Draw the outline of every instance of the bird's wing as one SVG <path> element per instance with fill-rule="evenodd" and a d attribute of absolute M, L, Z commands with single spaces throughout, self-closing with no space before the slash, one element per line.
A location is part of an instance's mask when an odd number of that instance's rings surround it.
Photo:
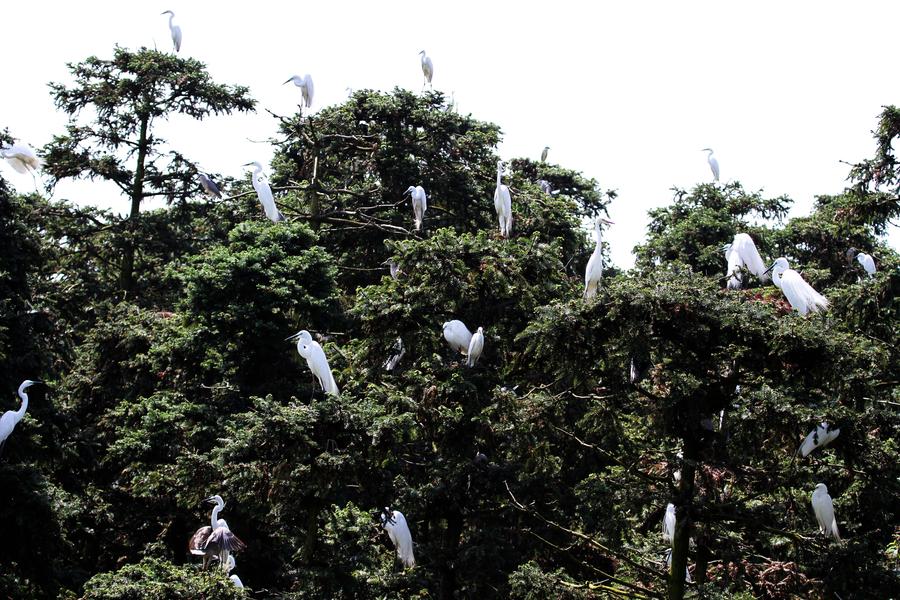
<path fill-rule="evenodd" d="M 182 31 L 180 26 L 175 25 L 172 29 L 172 36 L 176 51 L 180 51 L 181 41 L 182 43 Z"/>
<path fill-rule="evenodd" d="M 832 535 L 836 538 L 840 537 L 837 530 L 832 498 L 827 492 L 814 494 L 813 501 L 813 505 L 821 530 L 826 533 Z"/>
<path fill-rule="evenodd" d="M 483 350 L 484 340 L 483 334 L 475 333 L 472 337 L 469 344 L 468 349 L 469 362 L 472 364 L 477 360 Z"/>
<path fill-rule="evenodd" d="M 663 540 L 670 543 L 673 539 L 676 520 L 674 505 L 670 504 L 667 507 L 663 522 L 662 532 L 663 530 Z"/>
<path fill-rule="evenodd" d="M 805 457 L 816 448 L 816 436 L 818 428 L 812 430 L 806 437 L 802 443 L 800 447 L 799 452 L 802 457 Z"/>
<path fill-rule="evenodd" d="M 283 217 L 275 204 L 271 188 L 263 175 L 258 177 L 254 177 L 253 184 L 262 205 L 268 218 L 274 222 L 283 220 Z"/>
<path fill-rule="evenodd" d="M 314 93 L 314 86 L 312 78 L 308 73 L 305 78 L 305 87 L 307 94 L 307 108 L 310 107 L 313 101 Z"/>
<path fill-rule="evenodd" d="M 714 179 L 718 182 L 719 176 L 719 164 L 716 158 L 711 156 L 709 159 L 709 163 L 711 168 L 714 175 Z"/>
<path fill-rule="evenodd" d="M 246 544 L 241 540 L 226 527 L 218 527 L 211 533 L 203 546 L 204 550 L 209 549 L 211 546 L 215 548 L 227 550 L 229 552 L 238 552 L 246 548 Z"/>
<path fill-rule="evenodd" d="M 207 525 L 197 530 L 189 540 L 188 547 L 189 552 L 194 555 L 205 555 L 204 549 L 209 538 L 213 531 L 211 526 Z"/>
<path fill-rule="evenodd" d="M 22 174 L 27 173 L 28 169 L 24 161 L 23 161 L 17 156 L 10 155 L 6 157 L 7 162 L 12 166 L 15 171 Z"/>
<path fill-rule="evenodd" d="M 829 305 L 828 300 L 816 291 L 795 271 L 789 269 L 782 274 L 781 281 L 781 288 L 793 308 L 797 309 L 800 313 L 805 315 L 809 312 L 816 312 L 819 310 L 826 309 Z"/>
<path fill-rule="evenodd" d="M 399 511 L 395 511 L 394 516 L 396 523 L 394 526 L 395 544 L 399 557 L 406 567 L 412 567 L 415 563 L 413 551 L 413 544 L 411 534 L 405 518 Z"/>
<path fill-rule="evenodd" d="M 732 254 L 737 253 L 743 263 L 748 269 L 752 273 L 762 281 L 766 281 L 768 278 L 766 271 L 766 267 L 751 237 L 746 234 L 738 234 L 735 237 L 732 247 Z"/>

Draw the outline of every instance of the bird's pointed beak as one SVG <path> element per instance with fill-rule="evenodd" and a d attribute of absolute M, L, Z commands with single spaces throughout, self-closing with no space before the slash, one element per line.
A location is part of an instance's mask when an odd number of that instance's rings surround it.
<path fill-rule="evenodd" d="M 763 274 L 770 273 L 774 268 L 776 266 L 774 262 Z"/>
<path fill-rule="evenodd" d="M 291 341 L 295 340 L 299 338 L 300 333 L 298 332 L 284 339 L 286 340 L 283 341 Z"/>
<path fill-rule="evenodd" d="M 292 78 L 290 78 L 284 82 L 283 85 L 289 83 L 294 79 Z"/>
<path fill-rule="evenodd" d="M 211 502 L 215 502 L 215 498 L 212 496 L 208 497 L 203 500 L 203 503 Z"/>

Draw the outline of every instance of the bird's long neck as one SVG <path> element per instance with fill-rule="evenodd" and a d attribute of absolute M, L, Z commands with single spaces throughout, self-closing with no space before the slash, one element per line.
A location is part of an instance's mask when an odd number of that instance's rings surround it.
<path fill-rule="evenodd" d="M 174 14 L 170 14 L 169 17 L 169 27 L 171 28 L 173 25 Z"/>
<path fill-rule="evenodd" d="M 214 531 L 217 527 L 219 513 L 223 507 L 217 503 L 215 507 L 212 509 L 211 516 L 211 526 Z"/>
<path fill-rule="evenodd" d="M 20 400 L 21 398 L 22 403 L 18 411 L 15 412 L 15 416 L 17 421 L 22 419 L 26 412 L 28 406 L 29 400 L 27 393 L 23 392 L 19 392 Z"/>
<path fill-rule="evenodd" d="M 501 182 L 502 168 L 500 164 L 498 162 L 497 171 L 497 177 L 496 182 L 498 189 L 501 185 Z"/>
<path fill-rule="evenodd" d="M 600 254 L 602 251 L 602 230 L 599 226 L 595 230 L 596 244 L 594 252 L 596 254 Z"/>

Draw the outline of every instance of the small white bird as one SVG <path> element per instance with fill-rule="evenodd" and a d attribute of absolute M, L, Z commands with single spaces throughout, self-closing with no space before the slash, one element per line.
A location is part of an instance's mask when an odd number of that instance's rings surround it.
<path fill-rule="evenodd" d="M 727 263 L 727 275 L 730 275 L 727 285 L 728 289 L 737 290 L 741 289 L 742 284 L 741 271 L 742 266 L 746 268 L 763 282 L 768 280 L 768 272 L 758 251 L 751 237 L 745 233 L 739 233 L 734 236 L 732 243 L 724 247 Z"/>
<path fill-rule="evenodd" d="M 9 437 L 16 426 L 22 419 L 27 411 L 29 400 L 26 390 L 33 385 L 42 382 L 33 380 L 25 380 L 19 387 L 17 393 L 21 401 L 20 407 L 17 411 L 10 410 L 5 412 L 0 419 L 0 451 L 2 451 L 6 441 Z"/>
<path fill-rule="evenodd" d="M 410 568 L 415 567 L 415 562 L 412 537 L 404 515 L 399 511 L 395 510 L 391 511 L 387 506 L 381 516 L 381 520 L 383 527 L 388 533 L 389 537 L 394 545 L 398 556 L 405 567 Z"/>
<path fill-rule="evenodd" d="M 169 15 L 169 26 L 174 47 L 176 52 L 180 51 L 180 48 L 182 40 L 182 31 L 179 25 L 173 25 L 174 11 L 168 10 L 160 14 L 163 15 Z"/>
<path fill-rule="evenodd" d="M 477 331 L 473 334 L 468 347 L 467 366 L 470 367 L 474 367 L 482 352 L 484 345 L 484 333 L 482 327 L 478 327 Z"/>
<path fill-rule="evenodd" d="M 446 340 L 450 345 L 452 349 L 466 355 L 468 352 L 473 336 L 471 332 L 461 320 L 451 320 L 443 324 L 443 334 Z"/>
<path fill-rule="evenodd" d="M 198 181 L 205 193 L 211 198 L 216 198 L 221 199 L 222 197 L 221 191 L 217 185 L 208 174 L 198 173 Z"/>
<path fill-rule="evenodd" d="M 277 223 L 285 220 L 285 218 L 276 206 L 271 188 L 269 184 L 266 175 L 262 172 L 263 166 L 258 162 L 255 161 L 242 166 L 254 166 L 254 171 L 252 178 L 252 184 L 263 207 L 266 215 L 271 221 Z"/>
<path fill-rule="evenodd" d="M 794 270 L 789 268 L 789 264 L 786 258 L 780 256 L 769 269 L 773 274 L 772 279 L 776 286 L 781 289 L 791 306 L 802 315 L 812 312 L 827 309 L 829 305 L 828 300 L 816 291 Z"/>
<path fill-rule="evenodd" d="M 602 278 L 603 267 L 602 254 L 602 224 L 615 224 L 611 221 L 604 218 L 597 218 L 595 222 L 595 230 L 596 246 L 587 264 L 585 272 L 585 281 L 584 298 L 588 299 L 595 296 Z"/>
<path fill-rule="evenodd" d="M 297 342 L 297 350 L 300 355 L 307 360 L 308 365 L 311 371 L 317 379 L 326 394 L 331 394 L 335 396 L 339 396 L 339 390 L 332 373 L 325 354 L 319 343 L 313 340 L 309 332 L 304 329 L 286 339 Z"/>
<path fill-rule="evenodd" d="M 226 572 L 230 573 L 236 567 L 236 562 L 233 556 L 229 554 L 226 568 Z M 234 574 L 230 574 L 229 579 L 233 582 L 236 587 L 241 588 L 245 588 L 241 580 L 238 575 Z"/>
<path fill-rule="evenodd" d="M 541 162 L 546 162 L 548 156 L 548 152 L 550 148 L 549 146 L 545 146 L 542 151 L 541 156 Z"/>
<path fill-rule="evenodd" d="M 823 534 L 832 536 L 836 541 L 841 542 L 840 538 L 832 500 L 824 483 L 819 483 L 815 487 L 811 500 L 815 515 L 819 525 L 820 530 Z"/>
<path fill-rule="evenodd" d="M 713 155 L 713 150 L 710 148 L 705 148 L 701 150 L 708 152 L 708 162 L 714 177 L 714 181 L 719 182 L 719 164 L 717 160 Z"/>
<path fill-rule="evenodd" d="M 664 542 L 672 543 L 674 538 L 676 519 L 675 506 L 671 502 L 667 506 L 662 525 L 662 534 Z"/>
<path fill-rule="evenodd" d="M 0 156 L 6 159 L 12 168 L 19 173 L 24 174 L 30 170 L 36 171 L 42 167 L 42 161 L 37 156 L 32 148 L 26 143 L 19 142 L 5 148 L 0 148 Z"/>
<path fill-rule="evenodd" d="M 415 228 L 417 231 L 421 230 L 424 216 L 427 209 L 427 199 L 425 189 L 421 186 L 410 186 L 404 193 L 404 195 L 409 194 L 411 195 L 414 213 L 414 218 Z"/>
<path fill-rule="evenodd" d="M 425 83 L 423 83 L 423 89 L 426 83 L 431 86 L 432 82 L 433 72 L 434 72 L 433 63 L 430 57 L 427 56 L 423 49 L 419 54 L 421 57 L 421 66 L 424 77 Z"/>
<path fill-rule="evenodd" d="M 876 268 L 874 260 L 871 255 L 866 253 L 861 252 L 857 254 L 856 258 L 859 263 L 870 277 L 874 276 L 876 272 Z"/>
<path fill-rule="evenodd" d="M 511 197 L 508 186 L 501 184 L 502 170 L 502 161 L 498 161 L 497 166 L 497 176 L 494 200 L 495 209 L 497 213 L 499 221 L 501 236 L 507 238 L 509 237 L 512 226 Z"/>
<path fill-rule="evenodd" d="M 823 422 L 808 434 L 801 445 L 798 451 L 802 457 L 805 457 L 817 448 L 822 447 L 830 443 L 840 435 L 840 429 L 832 428 L 827 422 Z"/>
<path fill-rule="evenodd" d="M 294 75 L 282 85 L 292 82 L 301 89 L 303 102 L 303 106 L 310 108 L 313 101 L 314 91 L 314 85 L 310 74 L 305 74 L 304 76 Z"/>
<path fill-rule="evenodd" d="M 217 517 L 226 504 L 220 495 L 214 495 L 203 501 L 215 503 L 210 518 L 210 525 L 202 527 L 195 532 L 188 542 L 188 548 L 191 555 L 203 556 L 203 568 L 205 569 L 212 558 L 218 558 L 221 568 L 227 572 L 230 556 L 232 552 L 240 551 L 246 548 L 245 543 L 232 533 L 226 521 Z"/>

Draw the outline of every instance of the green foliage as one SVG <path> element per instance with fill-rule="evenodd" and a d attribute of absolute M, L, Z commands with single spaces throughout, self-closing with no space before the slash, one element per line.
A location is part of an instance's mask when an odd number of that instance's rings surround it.
<path fill-rule="evenodd" d="M 207 573 L 199 572 L 192 566 L 180 567 L 163 560 L 148 558 L 137 564 L 125 566 L 114 572 L 98 574 L 85 584 L 84 600 L 169 600 L 173 598 L 194 598 L 201 597 L 207 600 L 229 600 L 247 597 L 245 593 L 228 580 L 219 568 Z"/>

